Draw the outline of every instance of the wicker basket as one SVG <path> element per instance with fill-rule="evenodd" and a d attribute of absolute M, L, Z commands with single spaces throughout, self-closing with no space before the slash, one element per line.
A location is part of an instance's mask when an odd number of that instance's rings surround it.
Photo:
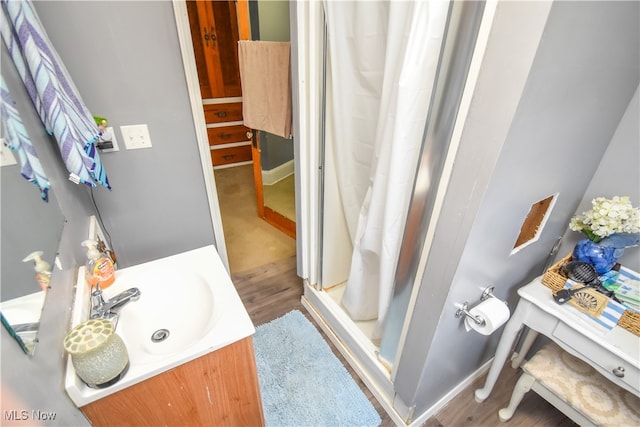
<path fill-rule="evenodd" d="M 561 268 L 566 264 L 571 261 L 573 255 L 569 254 L 553 265 L 547 269 L 542 278 L 542 283 L 556 292 L 564 288 L 567 278 L 561 274 Z"/>
<path fill-rule="evenodd" d="M 627 309 L 618 321 L 618 325 L 631 332 L 637 336 L 640 336 L 640 313 L 635 312 Z"/>
<path fill-rule="evenodd" d="M 541 281 L 544 285 L 556 292 L 564 288 L 567 278 L 561 274 L 562 267 L 572 259 L 571 253 L 550 267 L 543 275 Z M 618 321 L 617 325 L 631 332 L 637 336 L 640 336 L 640 314 L 632 310 L 626 309 Z"/>

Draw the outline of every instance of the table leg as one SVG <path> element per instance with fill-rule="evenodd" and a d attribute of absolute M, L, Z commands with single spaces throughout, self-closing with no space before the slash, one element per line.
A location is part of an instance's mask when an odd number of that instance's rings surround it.
<path fill-rule="evenodd" d="M 525 309 L 523 301 L 521 300 L 509 322 L 506 324 L 500 340 L 490 369 L 486 379 L 484 387 L 475 391 L 475 401 L 482 402 L 488 397 L 492 390 L 503 367 L 507 357 L 519 332 L 523 325 L 523 317 Z"/>
<path fill-rule="evenodd" d="M 536 339 L 539 334 L 535 330 L 529 329 L 524 339 L 519 352 L 514 354 L 514 356 L 511 361 L 511 366 L 515 369 L 519 368 Z"/>
<path fill-rule="evenodd" d="M 507 407 L 499 410 L 498 414 L 500 421 L 505 422 L 510 420 L 514 414 L 515 411 L 525 395 L 531 388 L 535 382 L 534 378 L 524 372 L 516 383 L 509 403 Z"/>

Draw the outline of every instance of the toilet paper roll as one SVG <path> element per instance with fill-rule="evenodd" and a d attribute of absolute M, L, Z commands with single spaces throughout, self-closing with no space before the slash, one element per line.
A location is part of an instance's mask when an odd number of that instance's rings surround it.
<path fill-rule="evenodd" d="M 477 316 L 485 321 L 481 326 L 474 322 L 474 320 L 468 317 L 465 320 L 465 329 L 468 331 L 473 330 L 483 335 L 489 335 L 499 328 L 501 326 L 509 319 L 510 313 L 509 309 L 505 303 L 497 298 L 491 297 L 480 303 L 469 311 L 473 316 Z"/>

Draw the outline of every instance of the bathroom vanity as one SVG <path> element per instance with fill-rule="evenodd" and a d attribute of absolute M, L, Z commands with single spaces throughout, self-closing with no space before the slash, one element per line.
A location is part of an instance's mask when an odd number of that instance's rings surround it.
<path fill-rule="evenodd" d="M 214 425 L 219 426 L 264 425 L 263 414 L 252 340 L 255 329 L 214 247 L 210 246 L 116 271 L 116 282 L 102 293 L 109 299 L 132 287 L 140 288 L 141 296 L 123 308 L 118 318 L 116 332 L 125 342 L 129 356 L 129 368 L 119 381 L 109 387 L 97 389 L 87 387 L 75 373 L 69 356 L 67 362 L 65 388 L 70 397 L 94 425 Z M 79 279 L 76 289 L 71 328 L 87 319 L 90 308 L 88 287 Z M 158 331 L 165 331 L 159 341 Z M 82 267 L 78 277 L 83 277 Z"/>
<path fill-rule="evenodd" d="M 213 352 L 82 407 L 81 409 L 94 426 L 195 425 L 235 426 L 259 426 L 264 425 L 252 341 L 251 336 Z"/>

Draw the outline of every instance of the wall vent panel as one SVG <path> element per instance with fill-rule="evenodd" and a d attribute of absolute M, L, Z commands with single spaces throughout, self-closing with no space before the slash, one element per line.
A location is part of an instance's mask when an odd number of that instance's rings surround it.
<path fill-rule="evenodd" d="M 513 248 L 512 254 L 517 252 L 526 246 L 538 240 L 543 228 L 555 202 L 557 194 L 555 194 L 532 204 L 530 209 L 521 227 L 520 232 Z"/>

